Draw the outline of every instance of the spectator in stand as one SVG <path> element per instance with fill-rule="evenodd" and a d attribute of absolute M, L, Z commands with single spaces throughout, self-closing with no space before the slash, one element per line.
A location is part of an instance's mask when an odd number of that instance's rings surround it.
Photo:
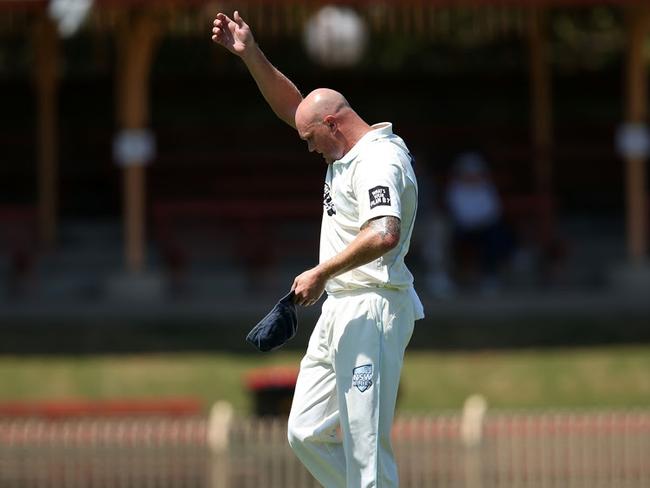
<path fill-rule="evenodd" d="M 455 262 L 460 265 L 461 269 L 466 268 L 468 254 L 478 255 L 478 266 L 473 269 L 477 277 L 481 292 L 489 294 L 496 292 L 500 287 L 498 272 L 500 267 L 512 251 L 512 239 L 503 222 L 501 200 L 482 156 L 476 152 L 465 152 L 458 157 L 453 167 L 452 176 L 447 188 L 446 202 L 453 231 L 453 245 Z"/>

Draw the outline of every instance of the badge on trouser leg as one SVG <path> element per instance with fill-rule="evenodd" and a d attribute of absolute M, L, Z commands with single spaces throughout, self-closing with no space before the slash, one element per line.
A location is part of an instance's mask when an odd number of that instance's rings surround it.
<path fill-rule="evenodd" d="M 362 393 L 369 389 L 373 383 L 372 379 L 373 375 L 373 368 L 372 364 L 368 364 L 360 366 L 353 368 L 352 386 L 355 387 Z"/>

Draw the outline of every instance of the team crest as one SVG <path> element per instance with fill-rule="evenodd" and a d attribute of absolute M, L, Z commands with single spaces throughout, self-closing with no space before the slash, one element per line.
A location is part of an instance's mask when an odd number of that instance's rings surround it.
<path fill-rule="evenodd" d="M 352 386 L 355 387 L 362 393 L 369 389 L 372 386 L 373 368 L 372 364 L 368 364 L 353 368 Z"/>
<path fill-rule="evenodd" d="M 389 188 L 385 186 L 377 186 L 370 189 L 369 192 L 369 197 L 370 209 L 380 205 L 391 206 L 391 200 Z"/>
<path fill-rule="evenodd" d="M 325 182 L 324 189 L 324 194 L 323 201 L 324 209 L 329 217 L 333 216 L 336 212 L 332 199 L 331 194 L 330 186 Z"/>

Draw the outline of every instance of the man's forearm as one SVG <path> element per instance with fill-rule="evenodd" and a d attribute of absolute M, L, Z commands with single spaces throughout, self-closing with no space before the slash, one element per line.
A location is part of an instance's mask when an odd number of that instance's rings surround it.
<path fill-rule="evenodd" d="M 350 245 L 340 253 L 327 261 L 319 264 L 316 268 L 325 279 L 329 279 L 361 266 L 381 257 L 396 246 L 399 241 L 400 232 L 399 219 L 390 217 L 370 222 L 368 226 L 364 228 Z"/>
<path fill-rule="evenodd" d="M 271 64 L 259 47 L 256 44 L 251 47 L 249 52 L 242 56 L 243 60 L 265 99 L 277 116 L 291 126 L 295 128 L 295 113 L 298 106 L 302 100 L 302 95 L 292 81 Z"/>

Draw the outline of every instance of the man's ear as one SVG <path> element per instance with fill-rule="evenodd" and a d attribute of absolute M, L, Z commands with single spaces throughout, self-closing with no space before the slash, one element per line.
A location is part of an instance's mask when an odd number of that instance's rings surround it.
<path fill-rule="evenodd" d="M 327 115 L 324 119 L 324 123 L 327 125 L 331 132 L 335 132 L 337 129 L 338 125 L 336 119 L 333 115 Z"/>

